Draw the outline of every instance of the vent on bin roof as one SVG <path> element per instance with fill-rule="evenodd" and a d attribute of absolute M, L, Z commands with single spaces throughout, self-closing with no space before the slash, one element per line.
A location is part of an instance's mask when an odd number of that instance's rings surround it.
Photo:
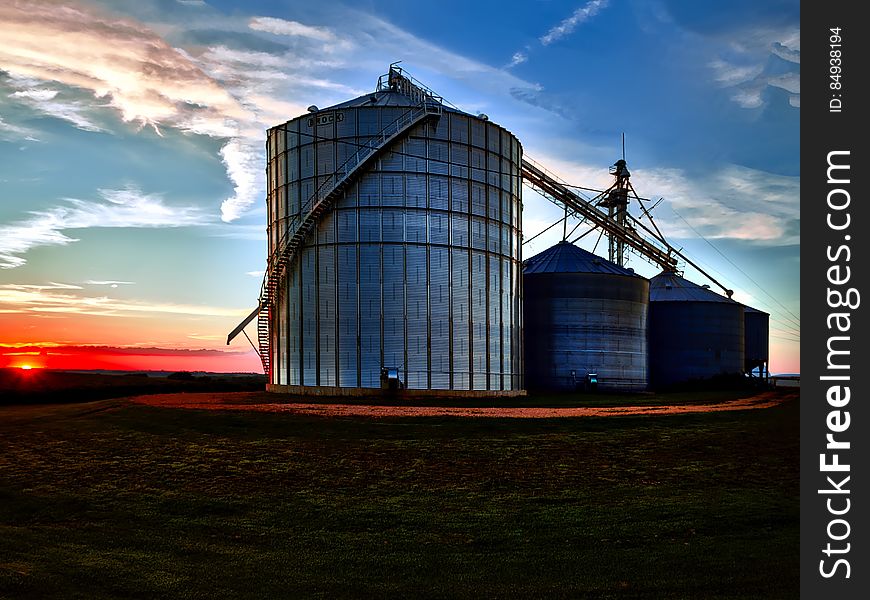
<path fill-rule="evenodd" d="M 563 241 L 534 256 L 525 261 L 523 273 L 527 275 L 545 273 L 605 273 L 638 277 L 633 271 L 618 265 L 567 242 Z"/>
<path fill-rule="evenodd" d="M 689 302 L 708 302 L 735 303 L 735 301 L 720 295 L 711 290 L 708 286 L 701 286 L 685 279 L 674 273 L 662 272 L 650 280 L 650 302 L 660 301 Z"/>

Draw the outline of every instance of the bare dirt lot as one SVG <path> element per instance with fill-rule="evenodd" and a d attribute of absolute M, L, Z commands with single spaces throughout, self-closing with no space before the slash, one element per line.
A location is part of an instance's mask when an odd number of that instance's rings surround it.
<path fill-rule="evenodd" d="M 390 406 L 365 404 L 320 403 L 299 402 L 297 397 L 275 402 L 276 395 L 256 393 L 202 393 L 162 394 L 134 397 L 132 402 L 149 406 L 182 409 L 267 412 L 330 417 L 369 417 L 373 418 L 396 417 L 466 417 L 535 419 L 651 415 L 663 415 L 716 412 L 768 408 L 797 397 L 799 393 L 764 392 L 745 398 L 699 404 L 637 405 L 598 407 L 567 407 L 563 408 L 541 407 Z"/>

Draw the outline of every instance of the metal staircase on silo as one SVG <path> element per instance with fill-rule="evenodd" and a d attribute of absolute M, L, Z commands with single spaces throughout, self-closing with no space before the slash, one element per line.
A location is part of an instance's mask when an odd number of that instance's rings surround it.
<path fill-rule="evenodd" d="M 298 214 L 290 218 L 288 225 L 274 252 L 270 255 L 260 292 L 258 307 L 228 336 L 227 344 L 256 316 L 258 337 L 258 352 L 266 375 L 271 376 L 270 312 L 277 303 L 282 289 L 281 282 L 307 236 L 316 226 L 321 216 L 327 212 L 366 166 L 370 164 L 389 146 L 412 128 L 428 119 L 440 116 L 443 111 L 440 96 L 425 94 L 419 103 L 388 125 L 376 136 L 363 145 L 344 163 L 324 181 L 304 205 Z"/>

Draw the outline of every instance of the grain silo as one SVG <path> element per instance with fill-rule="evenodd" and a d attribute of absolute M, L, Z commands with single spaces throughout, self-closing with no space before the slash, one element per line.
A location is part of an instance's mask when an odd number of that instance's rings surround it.
<path fill-rule="evenodd" d="M 745 357 L 745 372 L 754 375 L 757 368 L 757 376 L 764 378 L 769 377 L 769 314 L 744 305 Z"/>
<path fill-rule="evenodd" d="M 647 327 L 649 282 L 632 271 L 563 241 L 526 261 L 524 269 L 524 307 L 526 384 L 529 389 L 567 391 L 585 387 L 588 377 L 597 379 L 597 388 L 602 390 L 641 391 L 647 389 Z"/>
<path fill-rule="evenodd" d="M 671 272 L 663 272 L 650 281 L 649 325 L 650 381 L 654 388 L 665 388 L 672 385 L 727 374 L 741 374 L 744 369 L 744 310 L 741 304 L 715 293 L 707 287 L 697 285 Z"/>
<path fill-rule="evenodd" d="M 521 145 L 515 136 L 483 115 L 470 115 L 444 104 L 440 97 L 393 65 L 373 92 L 328 108 L 311 107 L 308 113 L 268 130 L 267 148 L 269 268 L 260 307 L 268 306 L 267 326 L 260 322 L 260 346 L 269 348 L 264 361 L 272 390 L 338 394 L 347 388 L 403 387 L 414 390 L 522 390 L 521 279 Z"/>

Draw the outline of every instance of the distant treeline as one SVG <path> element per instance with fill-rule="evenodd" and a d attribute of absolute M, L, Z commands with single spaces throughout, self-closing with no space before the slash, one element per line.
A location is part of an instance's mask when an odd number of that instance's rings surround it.
<path fill-rule="evenodd" d="M 82 402 L 147 394 L 190 392 L 264 391 L 266 382 L 265 376 L 253 374 L 249 375 L 196 374 L 182 371 L 155 378 L 145 373 L 133 373 L 107 374 L 64 372 L 36 369 L 26 371 L 19 369 L 0 369 L 0 404 L 61 403 Z"/>

